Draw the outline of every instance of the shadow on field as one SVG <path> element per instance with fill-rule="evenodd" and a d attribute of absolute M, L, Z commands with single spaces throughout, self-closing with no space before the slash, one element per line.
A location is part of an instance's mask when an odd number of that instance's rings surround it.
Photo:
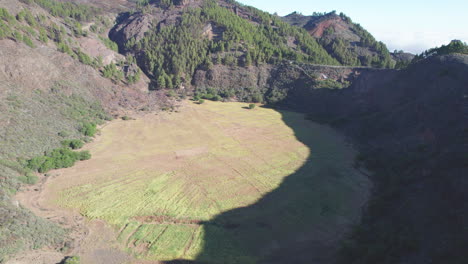
<path fill-rule="evenodd" d="M 349 225 L 359 217 L 360 207 L 366 200 L 368 185 L 364 177 L 352 168 L 353 153 L 341 137 L 329 128 L 307 121 L 302 115 L 285 111 L 279 111 L 285 123 L 294 130 L 296 138 L 310 149 L 311 153 L 304 165 L 294 173 L 285 178 L 280 187 L 265 195 L 255 203 L 249 206 L 228 211 L 220 214 L 210 221 L 203 223 L 204 235 L 203 247 L 195 261 L 177 260 L 165 262 L 170 264 L 193 263 L 321 263 L 330 263 L 342 236 Z"/>

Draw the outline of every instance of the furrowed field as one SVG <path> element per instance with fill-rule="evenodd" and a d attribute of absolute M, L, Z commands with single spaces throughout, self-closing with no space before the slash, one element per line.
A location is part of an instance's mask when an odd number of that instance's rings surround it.
<path fill-rule="evenodd" d="M 75 167 L 63 170 L 60 179 L 53 182 L 50 187 L 58 194 L 49 200 L 63 207 L 75 209 L 90 219 L 103 219 L 118 231 L 118 239 L 129 251 L 142 258 L 151 260 L 200 259 L 209 262 L 244 263 L 256 262 L 260 252 L 266 251 L 262 241 L 271 241 L 273 235 L 302 232 L 311 232 L 318 227 L 324 232 L 330 233 L 355 220 L 359 213 L 356 209 L 366 200 L 368 180 L 352 168 L 355 153 L 344 141 L 330 129 L 307 121 L 302 114 L 278 111 L 258 107 L 252 110 L 246 109 L 246 104 L 207 102 L 201 105 L 185 102 L 178 113 L 149 114 L 131 121 L 120 120 L 111 122 L 102 129 L 102 135 L 88 146 L 93 156 L 91 160 L 79 163 Z M 265 204 L 256 209 L 223 217 L 235 208 L 248 208 L 255 203 Z M 285 189 L 285 179 L 294 174 L 298 182 Z M 243 229 L 242 223 L 251 219 L 264 219 Z M 246 237 L 253 232 L 257 240 Z M 281 231 L 272 232 L 273 227 L 279 227 Z M 274 195 L 277 188 L 281 195 Z M 317 236 L 325 239 L 327 235 Z"/>

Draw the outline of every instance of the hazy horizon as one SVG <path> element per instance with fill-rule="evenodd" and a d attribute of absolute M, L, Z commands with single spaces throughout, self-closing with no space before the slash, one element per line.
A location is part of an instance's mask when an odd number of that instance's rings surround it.
<path fill-rule="evenodd" d="M 468 24 L 465 13 L 468 9 L 468 1 L 454 0 L 447 0 L 443 4 L 439 1 L 431 0 L 423 1 L 419 0 L 409 1 L 396 0 L 391 2 L 378 2 L 367 0 L 344 1 L 346 0 L 320 1 L 313 2 L 304 0 L 281 1 L 255 0 L 239 0 L 243 4 L 250 5 L 273 14 L 275 12 L 282 16 L 289 14 L 295 11 L 304 15 L 310 15 L 314 12 L 330 12 L 334 10 L 338 13 L 343 12 L 355 22 L 360 24 L 374 36 L 377 40 L 385 43 L 390 51 L 397 50 L 402 50 L 413 53 L 420 53 L 424 50 L 449 43 L 452 39 L 458 39 L 464 42 L 468 42 Z"/>

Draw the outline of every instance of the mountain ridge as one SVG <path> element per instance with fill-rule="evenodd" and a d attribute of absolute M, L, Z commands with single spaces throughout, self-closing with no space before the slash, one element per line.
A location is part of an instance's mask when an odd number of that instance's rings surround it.
<path fill-rule="evenodd" d="M 305 16 L 296 12 L 290 14 L 281 18 L 286 22 L 299 27 L 303 28 L 308 31 L 310 35 L 317 39 L 320 44 L 342 64 L 354 66 L 370 66 L 384 68 L 393 68 L 395 63 L 391 58 L 387 47 L 381 42 L 376 41 L 374 37 L 359 24 L 353 22 L 351 18 L 342 13 L 336 15 L 336 10 L 328 13 L 316 13 L 311 16 Z"/>

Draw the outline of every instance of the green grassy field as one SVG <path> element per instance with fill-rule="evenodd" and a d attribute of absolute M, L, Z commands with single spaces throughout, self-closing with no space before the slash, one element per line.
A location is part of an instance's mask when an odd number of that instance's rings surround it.
<path fill-rule="evenodd" d="M 338 215 L 349 220 L 356 218 L 356 204 L 365 198 L 361 188 L 368 182 L 351 168 L 355 153 L 331 129 L 306 121 L 302 114 L 287 112 L 281 113 L 268 108 L 245 109 L 246 104 L 207 102 L 201 106 L 188 101 L 179 113 L 164 113 L 157 115 L 150 115 L 130 121 L 117 120 L 102 129 L 102 136 L 89 146 L 94 158 L 64 171 L 63 181 L 55 183 L 60 194 L 55 201 L 62 206 L 77 209 L 88 218 L 105 220 L 119 231 L 119 239 L 131 252 L 144 259 L 162 260 L 203 258 L 207 262 L 240 263 L 255 262 L 258 257 L 259 243 L 270 238 L 269 231 L 262 227 L 274 225 L 281 220 L 281 233 L 296 232 L 311 221 L 326 225 L 332 229 L 342 224 L 324 217 L 329 210 L 332 217 Z M 251 244 L 242 242 L 247 237 L 236 231 L 234 235 L 228 223 L 269 215 L 258 228 L 253 227 L 259 240 Z M 212 221 L 237 208 L 248 208 L 266 198 L 275 200 L 258 210 L 238 214 L 227 220 Z M 297 174 L 303 183 L 295 183 L 276 199 L 275 189 L 283 193 L 287 177 Z M 290 214 L 286 211 L 281 217 L 275 217 L 275 207 L 281 208 L 285 206 L 302 213 Z M 221 249 L 212 248 L 212 244 L 220 244 Z"/>

